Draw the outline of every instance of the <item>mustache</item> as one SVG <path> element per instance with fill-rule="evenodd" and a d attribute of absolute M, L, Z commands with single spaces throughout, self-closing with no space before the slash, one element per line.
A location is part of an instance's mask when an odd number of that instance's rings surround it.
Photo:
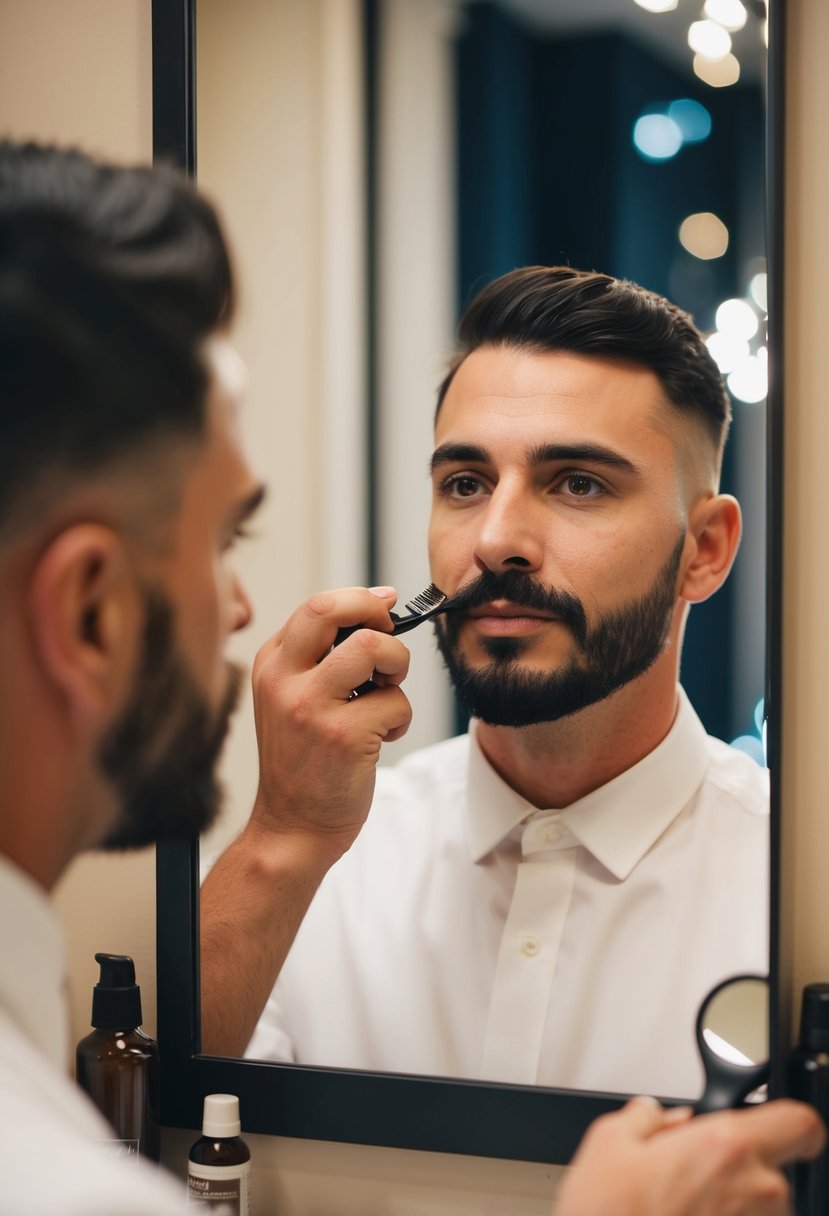
<path fill-rule="evenodd" d="M 453 610 L 466 611 L 481 607 L 495 600 L 506 600 L 516 605 L 559 617 L 571 630 L 580 646 L 585 644 L 588 630 L 586 614 L 583 604 L 575 594 L 541 583 L 531 575 L 519 570 L 514 569 L 501 572 L 485 571 L 477 578 L 463 586 L 452 598 Z M 451 612 L 443 618 L 448 629 L 452 630 L 455 613 Z"/>

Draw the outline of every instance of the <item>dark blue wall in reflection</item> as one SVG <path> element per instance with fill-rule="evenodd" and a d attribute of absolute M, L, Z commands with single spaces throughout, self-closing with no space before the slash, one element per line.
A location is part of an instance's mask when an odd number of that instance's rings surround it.
<path fill-rule="evenodd" d="M 744 294 L 749 258 L 763 256 L 763 98 L 759 87 L 737 85 L 715 91 L 655 58 L 650 50 L 616 34 L 558 40 L 522 25 L 491 2 L 469 5 L 457 46 L 458 251 L 459 311 L 485 282 L 520 265 L 564 263 L 629 278 L 667 296 L 692 313 L 703 331 L 713 327 L 714 310 L 724 298 Z M 691 610 L 683 655 L 682 681 L 709 732 L 726 739 L 753 731 L 752 711 L 763 690 L 764 652 L 758 648 L 756 687 L 735 692 L 731 675 L 731 641 L 736 624 L 733 577 L 713 599 Z M 712 115 L 712 132 L 703 143 L 684 146 L 673 160 L 646 162 L 633 147 L 632 134 L 636 119 L 644 112 L 680 98 L 698 99 Z M 676 235 L 683 218 L 698 211 L 714 211 L 730 231 L 729 249 L 723 257 L 704 263 L 684 251 Z M 740 444 L 740 419 L 736 417 L 726 457 L 722 489 L 731 492 L 734 454 Z"/>

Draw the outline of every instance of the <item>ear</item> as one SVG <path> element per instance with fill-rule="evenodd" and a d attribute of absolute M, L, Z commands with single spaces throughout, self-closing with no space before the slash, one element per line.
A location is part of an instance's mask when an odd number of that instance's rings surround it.
<path fill-rule="evenodd" d="M 719 589 L 725 581 L 731 569 L 739 546 L 742 530 L 741 510 L 737 500 L 730 495 L 716 495 L 698 501 L 691 509 L 688 526 L 688 544 L 684 561 L 684 573 L 679 589 L 680 597 L 690 603 L 702 602 Z"/>
<path fill-rule="evenodd" d="M 30 577 L 27 604 L 33 647 L 42 672 L 74 714 L 88 716 L 110 711 L 123 694 L 123 688 L 132 671 L 141 619 L 136 580 L 127 557 L 123 540 L 115 531 L 102 525 L 84 523 L 70 526 L 53 539 L 39 557 Z"/>

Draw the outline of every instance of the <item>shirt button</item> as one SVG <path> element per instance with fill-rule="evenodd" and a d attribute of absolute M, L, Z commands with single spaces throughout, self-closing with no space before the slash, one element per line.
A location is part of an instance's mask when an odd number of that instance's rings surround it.
<path fill-rule="evenodd" d="M 522 952 L 527 956 L 531 957 L 537 955 L 540 949 L 540 944 L 537 938 L 531 936 L 527 936 L 522 940 L 521 947 Z"/>
<path fill-rule="evenodd" d="M 547 843 L 554 843 L 560 840 L 565 833 L 565 829 L 560 824 L 550 824 L 543 829 L 542 836 L 543 840 Z"/>

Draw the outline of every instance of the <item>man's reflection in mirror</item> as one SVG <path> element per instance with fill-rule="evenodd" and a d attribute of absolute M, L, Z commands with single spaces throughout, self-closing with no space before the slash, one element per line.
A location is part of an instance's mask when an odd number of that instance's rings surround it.
<path fill-rule="evenodd" d="M 370 621 L 320 664 L 332 640 L 319 626 L 331 605 L 292 618 L 280 653 L 260 656 L 254 684 L 281 687 L 257 722 L 267 761 L 252 821 L 212 870 L 202 890 L 203 1049 L 275 1060 L 599 1090 L 693 1096 L 702 1083 L 693 1030 L 700 998 L 730 973 L 767 970 L 768 775 L 754 760 L 707 735 L 680 684 L 681 639 L 690 607 L 716 593 L 729 574 L 741 536 L 740 506 L 718 486 L 731 409 L 721 376 L 692 320 L 667 300 L 626 281 L 563 267 L 516 270 L 487 286 L 461 320 L 458 350 L 439 392 L 432 460 L 432 510 L 428 541 L 432 580 L 459 605 L 431 625 L 457 695 L 470 717 L 469 730 L 378 772 L 370 813 L 348 788 L 324 805 L 320 777 L 336 760 L 351 716 L 387 698 L 394 738 L 399 674 L 371 695 L 349 701 L 347 683 L 333 705 L 334 674 L 346 654 L 383 682 L 381 645 L 389 624 Z M 300 926 L 277 922 L 287 862 L 304 856 L 308 911 Z M 383 727 L 367 753 L 372 778 Z"/>

